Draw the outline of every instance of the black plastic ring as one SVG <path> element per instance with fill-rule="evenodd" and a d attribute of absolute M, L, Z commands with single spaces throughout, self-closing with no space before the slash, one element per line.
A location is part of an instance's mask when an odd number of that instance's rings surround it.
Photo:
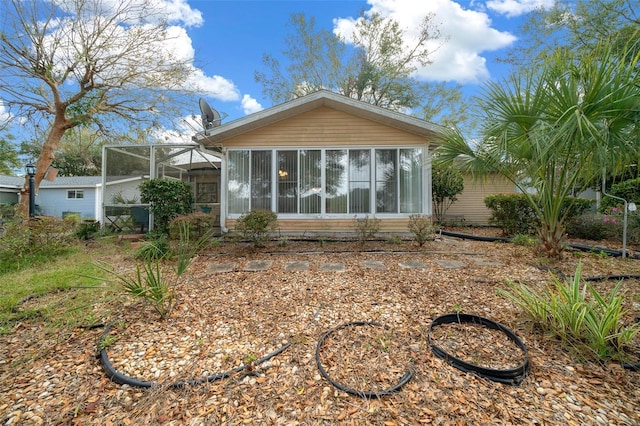
<path fill-rule="evenodd" d="M 496 322 L 486 318 L 471 314 L 457 313 L 451 313 L 435 318 L 428 329 L 428 342 L 431 347 L 434 354 L 453 366 L 465 372 L 472 372 L 493 381 L 511 385 L 519 385 L 525 377 L 530 367 L 530 365 L 527 354 L 527 349 L 523 342 L 510 330 L 504 326 Z M 448 353 L 433 343 L 431 339 L 431 333 L 434 328 L 442 324 L 448 324 L 451 323 L 468 323 L 481 325 L 488 328 L 501 331 L 523 351 L 524 360 L 520 365 L 515 368 L 509 369 L 495 369 L 487 368 L 472 364 L 462 360 Z"/>
<path fill-rule="evenodd" d="M 410 381 L 413 376 L 413 371 L 410 369 L 401 377 L 397 384 L 389 388 L 379 391 L 367 391 L 352 389 L 332 379 L 322 366 L 320 359 L 320 351 L 326 338 L 334 332 L 347 327 L 356 326 L 375 326 L 379 328 L 380 324 L 375 322 L 367 322 L 358 321 L 354 322 L 349 322 L 330 329 L 323 334 L 317 343 L 315 357 L 318 369 L 324 378 L 328 381 L 335 387 L 349 394 L 365 398 L 380 398 L 398 391 L 403 386 Z"/>
<path fill-rule="evenodd" d="M 109 359 L 105 348 L 101 348 L 99 356 L 102 367 L 109 379 L 118 384 L 126 384 L 135 387 L 149 388 L 155 386 L 166 386 L 170 388 L 182 388 L 187 385 L 197 385 L 216 381 L 230 376 L 233 374 L 238 373 L 246 369 L 251 365 L 257 365 L 262 363 L 281 353 L 292 345 L 287 343 L 275 351 L 268 354 L 250 364 L 245 364 L 227 371 L 222 372 L 209 376 L 200 378 L 174 382 L 167 385 L 148 381 L 143 381 L 129 377 L 118 371 L 114 368 Z M 113 323 L 109 323 L 106 327 L 100 340 L 101 347 Z"/>

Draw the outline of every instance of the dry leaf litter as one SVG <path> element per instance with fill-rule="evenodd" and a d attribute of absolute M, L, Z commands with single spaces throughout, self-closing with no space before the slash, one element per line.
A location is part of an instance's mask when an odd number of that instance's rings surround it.
<path fill-rule="evenodd" d="M 575 353 L 537 331 L 515 304 L 496 294 L 506 279 L 525 283 L 539 290 L 550 281 L 550 273 L 571 275 L 582 258 L 584 276 L 640 273 L 640 261 L 604 258 L 594 255 L 568 253 L 562 261 L 552 265 L 535 256 L 531 249 L 510 244 L 444 238 L 419 248 L 415 243 L 367 243 L 364 250 L 352 244 L 290 243 L 286 248 L 275 245 L 259 250 L 225 248 L 195 258 L 186 276 L 176 280 L 176 304 L 168 319 L 160 322 L 152 310 L 137 301 L 112 307 L 110 342 L 106 352 L 115 369 L 129 377 L 157 384 L 149 389 L 116 384 L 107 378 L 96 356 L 103 329 L 78 329 L 67 335 L 47 335 L 38 320 L 22 323 L 15 333 L 0 336 L 0 420 L 3 425 L 204 425 L 229 424 L 300 425 L 405 425 L 428 424 L 455 425 L 500 424 L 579 425 L 640 425 L 640 373 L 626 370 L 614 362 L 605 364 L 578 358 Z M 456 369 L 432 354 L 426 338 L 429 325 L 435 316 L 458 311 L 490 318 L 513 330 L 527 345 L 531 369 L 520 386 L 506 386 Z M 510 368 L 522 361 L 523 353 L 498 331 L 467 324 L 450 324 L 434 329 L 433 340 L 457 356 L 490 368 Z M 362 398 L 339 390 L 320 374 L 315 354 L 332 380 L 359 391 L 382 391 L 394 385 L 409 370 L 414 376 L 396 392 L 378 398 Z M 629 322 L 640 315 L 639 280 L 624 281 Z M 170 383 L 209 376 L 241 366 L 247 367 L 225 379 L 175 390 Z M 328 335 L 319 349 L 317 340 L 330 329 L 351 322 L 367 323 L 360 326 L 344 327 Z M 264 363 L 254 362 L 286 344 L 292 345 Z M 611 289 L 616 282 L 595 282 L 599 290 Z M 118 262 L 125 271 L 135 263 L 129 258 Z"/>

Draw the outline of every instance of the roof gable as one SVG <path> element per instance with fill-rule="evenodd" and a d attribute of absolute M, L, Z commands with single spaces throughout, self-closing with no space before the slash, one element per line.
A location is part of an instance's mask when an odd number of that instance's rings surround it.
<path fill-rule="evenodd" d="M 433 140 L 438 134 L 443 132 L 444 128 L 421 119 L 386 109 L 325 90 L 322 90 L 284 103 L 207 130 L 200 132 L 193 136 L 193 140 L 209 148 L 221 148 L 225 140 L 256 130 L 321 107 L 327 107 L 407 132 Z"/>

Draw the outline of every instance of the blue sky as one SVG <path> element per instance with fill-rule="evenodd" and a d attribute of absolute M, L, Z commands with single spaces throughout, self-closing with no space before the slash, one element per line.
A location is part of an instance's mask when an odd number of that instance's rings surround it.
<path fill-rule="evenodd" d="M 294 0 L 172 0 L 173 5 L 182 4 L 182 19 L 177 21 L 186 29 L 186 36 L 194 51 L 194 65 L 202 70 L 208 89 L 205 98 L 211 106 L 227 115 L 225 122 L 271 106 L 270 100 L 262 95 L 262 87 L 253 81 L 254 72 L 258 69 L 263 70 L 262 57 L 265 52 L 279 57 L 284 49 L 284 37 L 293 30 L 287 25 L 291 13 L 303 13 L 308 17 L 315 17 L 317 26 L 346 34 L 362 11 L 369 12 L 375 11 L 395 19 L 405 28 L 414 28 L 421 17 L 433 11 L 442 31 L 450 40 L 435 53 L 434 63 L 418 71 L 418 77 L 426 80 L 462 83 L 468 92 L 474 92 L 485 80 L 498 78 L 506 72 L 505 66 L 495 62 L 495 57 L 502 55 L 517 42 L 517 30 L 524 14 L 537 6 L 550 6 L 551 0 L 492 0 L 488 1 L 466 0 Z M 188 25 L 188 14 L 198 15 L 199 19 L 193 18 Z"/>
<path fill-rule="evenodd" d="M 444 81 L 462 84 L 466 93 L 474 94 L 485 81 L 502 77 L 508 70 L 494 59 L 503 55 L 518 42 L 518 28 L 525 14 L 536 7 L 550 7 L 555 0 L 129 0 L 150 5 L 167 16 L 169 20 L 169 40 L 161 45 L 166 51 L 157 54 L 171 54 L 192 63 L 192 71 L 184 86 L 197 89 L 211 106 L 223 114 L 223 124 L 272 106 L 271 101 L 263 96 L 261 86 L 254 81 L 255 70 L 264 70 L 262 58 L 266 52 L 284 61 L 285 36 L 294 32 L 288 25 L 292 13 L 304 13 L 307 18 L 315 17 L 317 28 L 324 28 L 348 39 L 355 23 L 363 10 L 366 15 L 375 12 L 395 20 L 405 29 L 408 45 L 425 15 L 432 13 L 447 41 L 434 52 L 431 65 L 418 69 L 415 76 L 424 81 Z M 177 120 L 179 128 L 173 129 L 157 129 L 157 139 L 190 141 L 195 130 L 201 130 L 197 101 L 190 112 Z M 0 121 L 8 115 L 2 103 L 0 87 Z M 107 5 L 122 0 L 101 0 Z"/>

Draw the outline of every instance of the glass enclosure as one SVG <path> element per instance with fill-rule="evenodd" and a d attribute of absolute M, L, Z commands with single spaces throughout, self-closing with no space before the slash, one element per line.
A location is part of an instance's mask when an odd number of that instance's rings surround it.
<path fill-rule="evenodd" d="M 113 145 L 103 147 L 103 182 L 102 193 L 103 225 L 117 232 L 145 232 L 153 229 L 153 215 L 149 213 L 149 206 L 141 201 L 139 185 L 146 180 L 158 178 L 180 180 L 192 185 L 194 196 L 194 205 L 196 210 L 219 215 L 220 207 L 220 158 L 199 149 L 199 145 L 191 144 L 152 144 L 150 145 Z"/>

